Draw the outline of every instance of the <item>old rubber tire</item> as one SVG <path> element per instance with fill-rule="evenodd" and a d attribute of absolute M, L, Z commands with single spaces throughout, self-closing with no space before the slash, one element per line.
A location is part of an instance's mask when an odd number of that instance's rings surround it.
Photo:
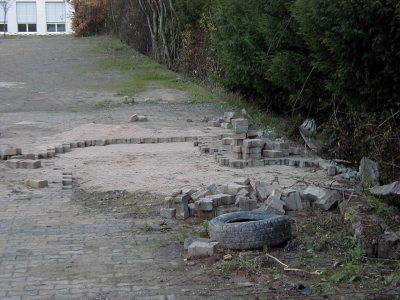
<path fill-rule="evenodd" d="M 289 217 L 285 215 L 280 215 L 263 212 L 250 212 L 236 212 L 224 214 L 212 219 L 209 223 L 209 228 L 210 238 L 218 242 L 222 248 L 243 250 L 244 249 L 254 249 L 261 248 L 264 246 L 274 246 L 282 243 L 291 238 L 291 226 Z"/>

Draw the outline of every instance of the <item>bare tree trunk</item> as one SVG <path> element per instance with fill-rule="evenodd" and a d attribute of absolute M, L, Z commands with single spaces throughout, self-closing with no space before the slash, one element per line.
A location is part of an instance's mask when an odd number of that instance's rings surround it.
<path fill-rule="evenodd" d="M 178 21 L 172 0 L 130 0 L 132 1 L 136 1 L 145 15 L 150 33 L 152 44 L 152 57 L 157 60 L 171 66 L 173 58 L 176 57 L 177 49 L 178 34 L 179 30 L 177 30 Z"/>

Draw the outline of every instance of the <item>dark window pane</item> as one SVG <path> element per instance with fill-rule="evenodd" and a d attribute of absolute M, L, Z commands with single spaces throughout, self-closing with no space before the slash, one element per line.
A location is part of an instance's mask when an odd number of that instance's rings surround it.
<path fill-rule="evenodd" d="M 0 31 L 3 32 L 4 32 L 4 23 L 0 24 Z M 7 32 L 7 24 L 5 24 L 5 32 Z"/>
<path fill-rule="evenodd" d="M 66 32 L 65 24 L 57 24 L 57 32 Z"/>
<path fill-rule="evenodd" d="M 56 24 L 47 24 L 47 32 L 56 32 Z"/>
<path fill-rule="evenodd" d="M 36 32 L 37 31 L 36 28 L 36 24 L 28 24 L 28 32 Z"/>
<path fill-rule="evenodd" d="M 27 28 L 26 24 L 18 24 L 18 32 L 27 32 Z"/>

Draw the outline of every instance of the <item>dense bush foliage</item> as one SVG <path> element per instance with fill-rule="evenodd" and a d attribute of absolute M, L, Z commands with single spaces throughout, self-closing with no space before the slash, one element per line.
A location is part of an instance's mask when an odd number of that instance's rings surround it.
<path fill-rule="evenodd" d="M 74 8 L 74 11 L 72 23 L 72 28 L 74 31 L 76 36 L 89 36 L 95 34 L 102 33 L 106 28 L 106 24 L 109 17 L 109 13 L 108 0 L 72 0 L 70 1 Z"/>
<path fill-rule="evenodd" d="M 150 55 L 159 61 L 204 83 L 216 82 L 257 102 L 261 108 L 273 109 L 282 114 L 305 117 L 315 117 L 330 137 L 335 140 L 335 147 L 330 147 L 329 156 L 340 156 L 357 162 L 364 154 L 380 162 L 389 178 L 394 178 L 398 169 L 400 132 L 400 6 L 398 0 L 201 0 L 194 1 L 188 0 L 72 0 L 76 11 L 74 17 L 74 28 L 77 35 L 95 34 L 107 28 L 140 52 Z"/>

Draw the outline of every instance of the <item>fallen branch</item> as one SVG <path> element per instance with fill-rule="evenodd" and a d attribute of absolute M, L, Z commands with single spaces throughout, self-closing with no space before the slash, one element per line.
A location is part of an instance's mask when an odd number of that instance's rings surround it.
<path fill-rule="evenodd" d="M 317 270 L 313 272 L 306 271 L 306 270 L 291 268 L 287 265 L 281 262 L 280 260 L 273 256 L 267 253 L 264 254 L 273 259 L 283 266 L 285 271 L 298 271 L 303 272 L 314 275 L 318 275 L 318 276 L 322 274 L 323 273 Z"/>

